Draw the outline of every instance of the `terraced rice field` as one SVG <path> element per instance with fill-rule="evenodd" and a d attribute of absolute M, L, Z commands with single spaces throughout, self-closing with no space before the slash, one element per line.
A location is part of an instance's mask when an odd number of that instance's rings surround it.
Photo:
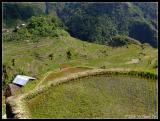
<path fill-rule="evenodd" d="M 26 105 L 30 114 L 31 118 L 157 118 L 157 105 L 158 101 L 157 94 L 157 80 L 149 80 L 132 77 L 116 76 L 108 76 L 103 75 L 99 76 L 93 76 L 87 77 L 73 81 L 69 81 L 49 88 L 48 90 L 25 102 Z"/>
<path fill-rule="evenodd" d="M 85 71 L 90 70 L 93 68 L 85 67 L 67 67 L 69 68 L 65 68 L 60 71 L 56 72 L 53 72 L 48 75 L 43 81 L 43 82 L 40 83 L 44 84 L 49 81 L 51 81 L 58 78 L 67 76 L 68 75 L 76 73 Z"/>

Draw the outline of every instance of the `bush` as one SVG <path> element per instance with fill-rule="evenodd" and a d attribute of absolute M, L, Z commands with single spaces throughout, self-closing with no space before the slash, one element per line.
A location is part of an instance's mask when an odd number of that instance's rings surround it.
<path fill-rule="evenodd" d="M 67 55 L 67 59 L 71 59 L 71 53 L 69 49 L 66 53 Z"/>

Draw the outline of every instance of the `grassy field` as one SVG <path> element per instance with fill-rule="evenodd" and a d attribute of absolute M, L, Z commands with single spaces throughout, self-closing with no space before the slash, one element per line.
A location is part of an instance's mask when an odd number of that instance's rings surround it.
<path fill-rule="evenodd" d="M 157 68 L 154 67 L 157 65 L 158 55 L 158 49 L 153 48 L 147 44 L 142 46 L 137 44 L 131 44 L 126 46 L 114 48 L 108 46 L 96 44 L 91 43 L 79 40 L 70 36 L 64 36 L 66 37 L 52 38 L 41 38 L 38 42 L 34 43 L 29 41 L 15 42 L 3 42 L 3 51 L 2 55 L 3 59 L 3 65 L 5 65 L 8 78 L 5 80 L 6 84 L 10 83 L 17 74 L 22 74 L 35 77 L 37 78 L 37 80 L 31 81 L 19 92 L 21 93 L 25 93 L 34 88 L 44 79 L 49 72 L 57 73 L 60 69 L 63 72 L 53 78 L 61 77 L 66 75 L 74 72 L 83 71 L 83 69 L 81 70 L 63 71 L 64 68 L 79 66 L 87 67 L 100 68 L 125 68 L 134 69 L 142 71 L 146 71 L 151 72 L 157 74 Z M 68 50 L 71 54 L 71 57 L 68 59 L 67 55 Z M 134 59 L 139 61 L 136 63 L 132 62 L 133 58 Z M 51 60 L 49 56 L 51 54 L 54 56 Z M 12 59 L 15 59 L 15 64 L 12 63 Z M 44 84 L 46 83 L 41 83 Z"/>
<path fill-rule="evenodd" d="M 152 118 L 156 118 L 153 116 L 157 116 L 157 89 L 157 85 L 155 80 L 148 80 L 128 77 L 116 76 L 108 76 L 110 77 L 102 76 L 96 76 L 98 77 L 92 76 L 94 77 L 85 78 L 77 80 L 70 82 L 63 83 L 57 86 L 54 86 L 47 91 L 44 92 L 26 102 L 30 113 L 31 113 L 32 118 L 131 118 L 147 118 L 145 117 Z"/>

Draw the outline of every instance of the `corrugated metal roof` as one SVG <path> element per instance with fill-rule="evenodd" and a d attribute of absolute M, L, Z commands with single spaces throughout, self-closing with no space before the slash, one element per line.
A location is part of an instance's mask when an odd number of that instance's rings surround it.
<path fill-rule="evenodd" d="M 14 84 L 16 84 L 24 86 L 29 80 L 30 79 L 37 79 L 32 77 L 21 75 L 17 75 L 13 81 Z"/>

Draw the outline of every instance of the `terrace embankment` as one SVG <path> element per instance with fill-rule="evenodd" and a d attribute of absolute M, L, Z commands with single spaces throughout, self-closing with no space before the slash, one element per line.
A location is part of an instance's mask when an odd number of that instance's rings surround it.
<path fill-rule="evenodd" d="M 120 104 L 117 104 L 118 100 L 121 102 L 125 101 L 120 99 L 122 98 L 126 98 L 121 96 L 128 90 L 131 92 L 127 96 L 126 100 L 130 101 L 131 96 L 132 98 L 137 97 L 135 102 L 143 102 L 141 103 L 137 103 L 143 105 L 141 109 L 137 109 L 140 111 L 141 110 L 145 110 L 149 111 L 145 108 L 145 105 L 153 107 L 153 100 L 148 99 L 149 98 L 143 95 L 146 95 L 142 92 L 145 92 L 147 88 L 150 84 L 149 83 L 153 83 L 150 85 L 155 85 L 151 89 L 149 93 L 148 91 L 148 96 L 156 96 L 156 86 L 156 81 L 151 81 L 147 84 L 144 90 L 142 83 L 146 82 L 147 82 L 145 78 L 149 80 L 157 80 L 157 75 L 147 72 L 140 72 L 135 70 L 123 69 L 88 69 L 90 70 L 86 70 L 72 74 L 65 75 L 64 77 L 54 78 L 52 81 L 51 77 L 52 73 L 49 75 L 50 77 L 48 81 L 46 77 L 45 79 L 46 82 L 45 85 L 41 85 L 28 93 L 21 95 L 17 96 L 20 98 L 11 97 L 8 101 L 9 104 L 11 104 L 13 116 L 15 118 L 42 118 L 46 116 L 48 117 L 46 118 L 63 118 L 68 116 L 68 118 L 76 118 L 83 117 L 85 118 L 93 116 L 94 117 L 100 117 L 100 115 L 104 117 L 104 119 L 107 113 L 111 108 L 106 111 L 106 113 L 102 111 L 100 107 L 95 107 L 95 109 L 89 108 L 88 112 L 84 113 L 81 113 L 86 111 L 83 104 L 87 106 L 92 107 L 93 101 L 92 103 L 91 101 L 97 98 L 91 99 L 92 96 L 89 96 L 90 93 L 85 93 L 85 89 L 81 89 L 85 86 L 83 84 L 78 86 L 71 86 L 70 84 L 74 83 L 75 84 L 79 84 L 79 82 L 85 82 L 86 77 L 93 78 L 91 77 L 106 76 L 102 80 L 108 79 L 106 77 L 110 78 L 111 74 L 112 75 L 116 77 L 115 75 L 126 75 L 126 77 L 125 78 L 130 75 L 130 76 L 134 77 L 134 76 L 143 78 L 142 82 L 141 84 L 141 80 L 136 81 L 134 82 L 130 81 L 130 79 L 125 79 L 126 80 L 124 81 L 113 81 L 115 82 L 111 84 L 113 85 L 107 86 L 107 91 L 112 86 L 113 86 L 115 90 L 111 91 L 111 93 L 107 95 L 106 91 L 102 91 L 104 95 L 104 97 L 110 97 L 112 98 L 107 98 L 109 102 L 111 101 L 115 102 L 115 106 L 120 106 Z M 77 104 L 70 105 L 70 106 L 66 103 L 67 101 L 63 92 L 64 87 L 67 93 L 67 91 L 64 85 L 69 85 L 72 87 L 79 87 L 76 89 L 71 89 L 77 91 L 77 94 L 78 98 L 76 98 L 73 94 L 71 97 L 69 93 L 69 98 L 71 98 L 77 100 Z M 86 84 L 92 86 L 84 88 L 87 89 L 91 88 L 92 89 L 88 92 L 92 91 L 96 93 L 96 89 L 98 93 L 97 96 L 102 93 L 99 91 L 104 89 L 103 88 L 99 88 L 98 85 L 94 85 L 97 83 L 92 84 L 92 78 L 90 81 L 86 81 L 86 82 L 90 82 Z M 120 94 L 117 92 L 116 94 L 112 93 L 114 92 L 119 89 L 118 83 L 121 85 L 126 84 L 128 88 L 122 87 L 125 88 Z M 113 107 L 113 112 L 109 118 L 114 118 L 114 112 L 118 117 L 123 117 L 124 115 L 123 114 L 119 115 L 118 115 L 117 111 L 116 114 L 115 112 L 117 109 L 116 107 Z M 153 111 L 140 114 L 141 115 L 151 115 L 156 108 L 156 104 L 154 108 L 149 108 Z M 60 105 L 57 101 L 59 102 L 63 101 L 61 105 L 66 104 L 66 105 L 67 106 L 75 108 L 76 109 L 68 108 L 62 108 Z M 46 102 L 45 101 L 44 105 L 38 105 L 43 103 L 43 99 L 50 101 L 52 99 L 54 100 L 53 104 Z M 55 86 L 60 84 L 62 83 L 63 87 L 59 91 L 61 92 L 56 92 L 55 89 L 61 86 Z M 50 111 L 51 115 L 46 115 L 41 109 Z M 65 110 L 67 109 L 71 109 L 77 111 L 77 113 L 70 113 L 71 110 Z M 100 82 L 102 87 L 103 84 L 101 80 L 97 79 L 96 78 L 95 82 Z M 99 111 L 104 113 L 97 114 L 96 116 L 96 112 L 91 112 L 94 110 Z M 64 110 L 69 113 L 65 115 L 60 115 Z M 102 107 L 103 101 L 100 104 L 99 100 L 97 100 L 97 104 Z M 52 110 L 46 108 L 50 106 L 55 109 L 52 113 Z M 85 101 L 77 107 L 75 107 L 79 102 L 83 101 L 81 102 Z M 47 94 L 51 94 L 52 98 L 48 96 L 42 94 Z M 121 97 L 119 99 L 114 95 L 119 95 Z M 135 86 L 135 82 L 139 82 L 140 86 L 139 87 L 137 83 Z M 136 107 L 135 109 L 131 114 L 135 115 L 134 114 L 133 112 L 136 112 Z M 107 85 L 107 81 L 104 81 L 104 85 Z M 144 96 L 145 97 L 141 100 L 140 96 Z M 107 100 L 102 97 L 100 98 L 105 101 Z M 138 95 L 134 92 L 140 92 L 139 95 Z M 128 106 L 134 105 L 130 103 L 129 102 Z M 35 110 L 33 110 L 37 109 L 37 114 L 35 114 Z M 145 99 L 149 100 L 146 104 Z M 57 96 L 56 98 L 56 93 L 61 95 Z M 68 103 L 68 104 L 72 104 L 72 99 L 70 103 Z M 65 83 L 63 82 L 68 82 L 71 81 L 70 83 Z M 39 103 L 36 102 L 37 98 Z M 130 109 L 126 108 L 126 111 Z M 86 102 L 87 99 L 89 102 Z M 61 111 L 60 112 L 60 107 L 61 107 Z M 118 109 L 119 109 L 124 108 L 122 107 Z M 78 81 L 79 79 L 82 81 Z M 123 82 L 123 84 L 121 83 L 119 82 Z M 129 83 L 131 82 L 131 86 Z M 53 96 L 52 94 L 51 92 L 53 92 Z M 111 104 L 113 103 L 109 103 L 107 104 Z M 54 108 L 52 107 L 54 104 Z M 135 87 L 138 86 L 139 88 Z M 54 89 L 51 91 L 49 90 Z M 94 93 L 90 94 L 93 95 Z M 113 104 L 111 107 L 114 106 Z M 32 111 L 32 108 L 29 107 L 33 107 Z M 102 109 L 105 110 L 105 108 Z M 115 83 L 118 82 L 117 84 Z M 71 94 L 73 93 L 72 91 Z M 75 115 L 70 115 L 73 114 Z M 57 115 L 58 117 L 55 116 Z"/>

